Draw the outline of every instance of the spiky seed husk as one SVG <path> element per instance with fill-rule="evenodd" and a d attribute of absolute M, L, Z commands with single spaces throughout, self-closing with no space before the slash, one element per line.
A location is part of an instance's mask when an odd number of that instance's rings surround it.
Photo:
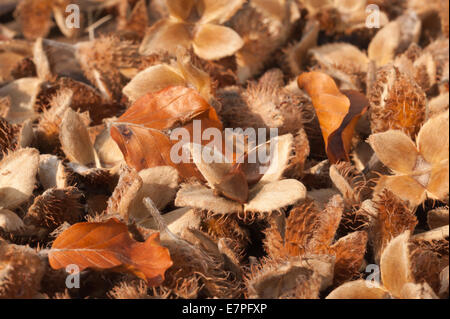
<path fill-rule="evenodd" d="M 28 247 L 9 244 L 0 238 L 0 298 L 14 299 L 18 298 L 27 299 L 35 297 L 40 289 L 40 283 L 44 273 L 44 266 L 41 260 L 34 250 Z"/>
<path fill-rule="evenodd" d="M 427 216 L 427 222 L 430 229 L 435 229 L 449 224 L 449 211 L 448 207 L 441 207 L 443 208 L 439 208 L 428 211 Z"/>
<path fill-rule="evenodd" d="M 270 259 L 262 260 L 260 265 L 253 265 L 250 269 L 245 283 L 247 288 L 248 298 L 278 299 L 289 298 L 298 298 L 302 297 L 311 298 L 317 298 L 320 291 L 327 288 L 331 283 L 333 274 L 334 260 L 330 256 L 322 255 L 312 255 L 302 257 L 304 258 L 295 257 L 273 260 Z"/>
<path fill-rule="evenodd" d="M 142 178 L 138 174 L 135 169 L 122 165 L 120 171 L 119 177 L 119 181 L 113 193 L 108 201 L 107 214 L 112 216 L 116 215 L 128 222 L 131 216 L 129 211 L 131 203 L 136 197 L 143 184 Z"/>
<path fill-rule="evenodd" d="M 411 245 L 411 254 L 410 252 L 411 268 L 415 282 L 419 283 L 426 282 L 432 289 L 435 293 L 439 293 L 440 285 L 441 285 L 440 274 L 449 264 L 449 256 L 448 252 L 449 244 L 448 240 L 444 239 L 440 240 L 414 240 L 413 238 Z"/>
<path fill-rule="evenodd" d="M 35 198 L 34 203 L 30 207 L 23 221 L 28 225 L 32 224 L 36 226 L 44 227 L 51 231 L 52 231 L 65 222 L 72 224 L 79 222 L 82 218 L 84 210 L 80 201 L 82 194 L 76 187 L 69 187 L 62 189 L 52 188 L 47 190 L 41 195 Z"/>
<path fill-rule="evenodd" d="M 414 139 L 425 119 L 426 111 L 426 96 L 423 90 L 410 75 L 400 72 L 396 66 L 388 65 L 377 71 L 377 80 L 374 88 L 371 89 L 371 94 L 369 98 L 371 105 L 370 117 L 372 133 L 384 132 L 390 129 L 397 130 L 402 130 Z"/>
<path fill-rule="evenodd" d="M 417 217 L 416 217 L 414 212 L 406 203 L 402 201 L 391 192 L 386 190 L 373 201 L 374 209 L 376 214 L 370 224 L 369 229 L 370 238 L 375 254 L 375 260 L 379 260 L 385 248 L 391 240 L 408 230 L 412 232 L 418 223 Z"/>

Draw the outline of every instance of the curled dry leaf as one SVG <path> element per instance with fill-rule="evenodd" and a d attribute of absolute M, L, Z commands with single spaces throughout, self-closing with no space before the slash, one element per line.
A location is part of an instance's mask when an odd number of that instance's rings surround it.
<path fill-rule="evenodd" d="M 192 163 L 183 163 L 175 164 L 171 158 L 172 147 L 176 144 L 187 142 L 183 140 L 175 143 L 179 140 L 171 140 L 165 131 L 180 127 L 185 129 L 190 133 L 189 141 L 200 133 L 193 134 L 196 127 L 200 123 L 202 131 L 211 127 L 222 130 L 222 125 L 215 110 L 193 89 L 177 86 L 168 88 L 156 93 L 150 93 L 140 98 L 118 119 L 111 126 L 111 135 L 118 145 L 124 155 L 127 164 L 139 171 L 143 169 L 158 166 L 174 166 L 183 178 L 200 177 Z M 179 134 L 176 138 L 184 138 Z M 206 144 L 210 140 L 201 142 Z M 199 121 L 194 124 L 194 119 Z"/>
<path fill-rule="evenodd" d="M 92 223 L 88 222 L 75 224 L 63 232 L 57 237 L 48 253 L 50 266 L 54 269 L 60 269 L 65 267 L 70 264 L 77 264 L 81 271 L 87 268 L 102 270 L 124 271 L 132 273 L 141 278 L 147 281 L 148 285 L 160 285 L 164 280 L 164 273 L 172 264 L 168 249 L 159 245 L 159 234 L 156 233 L 148 238 L 144 243 L 134 241 L 130 236 L 126 225 L 121 223 L 115 219 L 111 219 L 101 223 Z"/>
<path fill-rule="evenodd" d="M 11 209 L 15 209 L 28 200 L 31 196 L 35 187 L 37 173 L 39 165 L 39 153 L 36 149 L 26 148 L 11 153 L 4 157 L 0 163 L 0 207 Z"/>
<path fill-rule="evenodd" d="M 428 197 L 439 200 L 444 200 L 449 192 L 449 180 L 448 176 L 449 166 L 448 156 L 449 142 L 448 128 L 449 124 L 449 113 L 448 111 L 427 121 L 421 129 L 417 138 L 417 143 L 415 143 L 405 134 L 399 131 L 389 131 L 382 133 L 374 134 L 369 137 L 369 142 L 379 159 L 396 174 L 392 176 L 382 176 L 378 182 L 375 193 L 381 192 L 385 187 L 403 200 L 407 200 L 414 206 L 418 206 Z M 397 155 L 402 154 L 401 158 Z"/>
<path fill-rule="evenodd" d="M 355 91 L 350 91 L 340 92 L 332 78 L 323 73 L 317 72 L 311 72 L 300 75 L 297 80 L 299 88 L 306 90 L 311 97 L 321 127 L 322 133 L 325 143 L 326 151 L 330 162 L 335 163 L 340 160 L 349 161 L 349 155 L 353 135 L 355 127 L 360 117 L 365 113 L 369 106 L 369 102 L 364 95 Z"/>

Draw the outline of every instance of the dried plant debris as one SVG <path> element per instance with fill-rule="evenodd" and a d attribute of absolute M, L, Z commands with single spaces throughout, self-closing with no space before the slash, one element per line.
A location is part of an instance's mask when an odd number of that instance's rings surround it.
<path fill-rule="evenodd" d="M 449 33 L 448 0 L 379 0 L 0 0 L 0 298 L 110 298 L 114 299 L 239 298 L 344 299 L 425 299 L 448 298 L 449 232 Z M 81 289 L 66 287 L 66 266 L 78 265 Z"/>

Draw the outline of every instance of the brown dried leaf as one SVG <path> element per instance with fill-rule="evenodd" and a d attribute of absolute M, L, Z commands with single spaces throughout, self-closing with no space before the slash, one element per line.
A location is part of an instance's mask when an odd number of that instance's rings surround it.
<path fill-rule="evenodd" d="M 335 163 L 340 160 L 349 161 L 349 155 L 354 129 L 358 120 L 365 112 L 369 106 L 369 102 L 364 95 L 355 91 L 340 92 L 332 78 L 323 73 L 317 72 L 311 72 L 300 75 L 297 80 L 299 88 L 306 90 L 312 99 L 314 107 L 320 123 L 326 149 L 330 162 Z"/>
<path fill-rule="evenodd" d="M 54 269 L 59 269 L 64 268 L 69 264 L 77 264 L 81 271 L 87 268 L 102 270 L 124 271 L 132 273 L 146 281 L 148 285 L 155 286 L 160 285 L 164 280 L 164 274 L 167 269 L 171 267 L 173 263 L 170 257 L 168 249 L 159 245 L 159 233 L 152 234 L 144 243 L 134 241 L 129 235 L 127 226 L 115 219 L 111 219 L 101 223 L 92 223 L 88 222 L 76 224 L 63 232 L 56 238 L 48 254 L 50 266 Z"/>

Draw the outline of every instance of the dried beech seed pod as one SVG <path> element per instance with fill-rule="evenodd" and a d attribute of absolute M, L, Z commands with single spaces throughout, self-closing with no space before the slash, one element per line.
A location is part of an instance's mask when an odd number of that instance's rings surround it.
<path fill-rule="evenodd" d="M 65 222 L 72 224 L 76 223 L 80 221 L 83 213 L 83 207 L 80 202 L 80 198 L 82 197 L 82 193 L 75 187 L 69 187 L 62 189 L 50 188 L 41 195 L 35 198 L 34 202 L 23 219 L 25 223 L 47 228 L 52 231 Z"/>
<path fill-rule="evenodd" d="M 289 298 L 298 299 L 302 298 L 307 299 L 317 299 L 320 291 L 327 288 L 332 282 L 334 261 L 330 256 L 322 255 L 313 255 L 300 258 L 294 257 L 278 260 L 267 259 L 262 261 L 261 264 L 253 265 L 250 269 L 245 282 L 247 288 L 248 298 L 255 299 L 280 299 Z"/>
<path fill-rule="evenodd" d="M 392 65 L 388 65 L 378 70 L 376 77 L 377 77 L 375 87 L 371 89 L 371 94 L 369 97 L 371 104 L 370 113 L 370 117 L 372 133 L 384 132 L 390 129 L 402 130 L 414 139 L 425 120 L 426 110 L 426 96 L 423 90 L 415 81 L 412 77 L 407 74 L 400 72 L 398 68 Z"/>
<path fill-rule="evenodd" d="M 44 266 L 40 258 L 33 249 L 24 246 L 10 245 L 5 241 L 0 238 L 0 298 L 11 299 L 19 298 L 28 299 L 36 296 L 40 288 L 40 283 L 44 273 Z"/>

